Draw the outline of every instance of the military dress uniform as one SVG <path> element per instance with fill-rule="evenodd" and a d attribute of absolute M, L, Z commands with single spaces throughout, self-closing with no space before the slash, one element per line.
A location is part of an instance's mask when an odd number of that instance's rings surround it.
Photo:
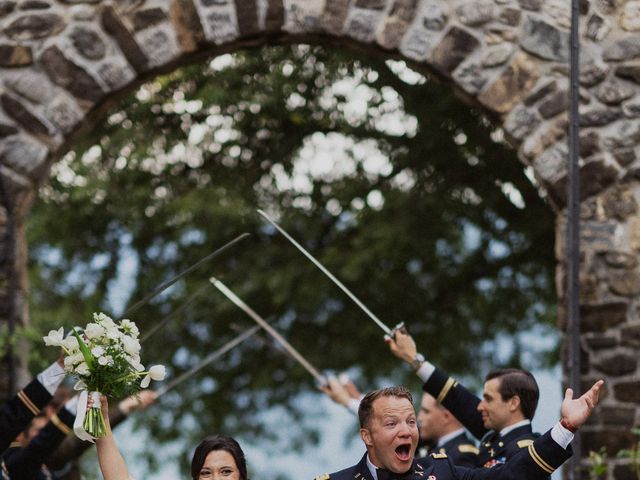
<path fill-rule="evenodd" d="M 551 436 L 550 431 L 536 440 L 527 449 L 523 449 L 511 459 L 509 463 L 498 465 L 491 469 L 458 467 L 453 464 L 446 454 L 435 454 L 419 459 L 414 459 L 412 466 L 409 471 L 403 474 L 395 474 L 391 472 L 378 470 L 377 475 L 379 480 L 505 480 L 509 479 L 544 480 L 572 455 L 572 451 L 570 446 L 566 449 L 562 448 Z M 374 480 L 367 464 L 366 453 L 358 464 L 335 473 L 320 475 L 314 480 Z"/>
<path fill-rule="evenodd" d="M 72 433 L 72 426 L 76 417 L 65 408 L 61 408 L 58 413 L 53 415 L 50 420 L 30 442 L 26 447 L 22 448 L 20 444 L 14 445 L 3 454 L 2 459 L 12 480 L 55 480 L 55 476 L 45 464 L 47 459 L 65 438 Z"/>
<path fill-rule="evenodd" d="M 46 388 L 36 379 L 31 382 L 23 389 L 19 391 L 16 395 L 0 408 L 0 453 L 7 449 L 11 443 L 29 424 L 33 417 L 40 413 L 41 408 L 43 407 L 51 400 L 52 396 Z"/>
<path fill-rule="evenodd" d="M 472 468 L 477 467 L 479 449 L 475 446 L 473 442 L 463 430 L 457 435 L 429 451 L 429 454 L 446 454 L 454 465 L 463 467 Z"/>
<path fill-rule="evenodd" d="M 433 396 L 458 419 L 467 430 L 475 437 L 481 440 L 479 446 L 479 452 L 477 457 L 476 466 L 492 467 L 497 464 L 503 463 L 510 459 L 513 455 L 532 444 L 539 434 L 534 434 L 530 423 L 514 429 L 501 438 L 499 433 L 484 427 L 481 414 L 477 409 L 480 399 L 444 372 L 436 368 L 429 378 L 423 385 L 423 390 Z"/>

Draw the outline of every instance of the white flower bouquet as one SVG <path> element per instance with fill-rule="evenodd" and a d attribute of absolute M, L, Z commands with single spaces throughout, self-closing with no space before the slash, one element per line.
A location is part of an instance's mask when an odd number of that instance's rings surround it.
<path fill-rule="evenodd" d="M 91 441 L 107 434 L 106 427 L 100 406 L 100 394 L 118 398 L 130 395 L 148 387 L 151 380 L 163 380 L 165 376 L 165 367 L 161 365 L 152 366 L 148 371 L 140 361 L 140 343 L 138 339 L 139 331 L 134 322 L 124 319 L 117 323 L 103 313 L 93 313 L 94 322 L 87 325 L 82 334 L 75 329 L 65 338 L 63 327 L 51 331 L 43 338 L 45 345 L 61 347 L 65 353 L 64 364 L 65 372 L 79 379 L 74 388 L 82 391 L 79 401 L 74 431 L 79 438 Z M 88 392 L 93 396 L 94 406 L 86 412 Z"/>

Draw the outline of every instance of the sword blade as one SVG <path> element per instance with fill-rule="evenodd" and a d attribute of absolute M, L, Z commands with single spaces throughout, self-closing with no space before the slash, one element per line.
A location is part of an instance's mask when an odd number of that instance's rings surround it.
<path fill-rule="evenodd" d="M 140 343 L 143 343 L 156 333 L 162 328 L 170 321 L 179 314 L 186 310 L 195 300 L 198 296 L 204 292 L 210 286 L 205 284 L 187 298 L 187 300 L 174 310 L 167 315 L 146 332 L 141 338 Z"/>
<path fill-rule="evenodd" d="M 178 385 L 194 375 L 207 365 L 216 360 L 235 347 L 255 334 L 260 328 L 257 324 L 255 326 L 245 331 L 232 339 L 215 351 L 210 354 L 195 366 L 177 377 L 167 384 L 160 387 L 156 392 L 158 396 L 160 396 L 166 393 Z"/>
<path fill-rule="evenodd" d="M 302 253 L 331 280 L 353 301 L 388 335 L 393 335 L 392 330 L 367 308 L 350 290 L 304 248 L 262 210 L 258 208 L 257 212 L 269 222 Z"/>
<path fill-rule="evenodd" d="M 156 296 L 192 271 L 194 270 L 204 263 L 219 255 L 240 241 L 248 237 L 249 233 L 243 233 L 224 245 L 198 261 L 169 280 L 157 287 L 157 288 L 142 299 L 130 307 L 122 314 L 122 318 L 124 318 L 138 309 Z"/>
<path fill-rule="evenodd" d="M 211 276 L 210 281 L 215 287 L 233 303 L 242 310 L 256 322 L 261 327 L 268 333 L 296 360 L 314 377 L 319 384 L 324 384 L 325 380 L 318 370 L 309 363 L 301 354 L 268 323 L 246 304 L 221 282 L 215 278 Z"/>

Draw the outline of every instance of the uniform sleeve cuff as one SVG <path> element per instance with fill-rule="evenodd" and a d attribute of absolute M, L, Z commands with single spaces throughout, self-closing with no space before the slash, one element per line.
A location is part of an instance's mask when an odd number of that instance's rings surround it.
<path fill-rule="evenodd" d="M 421 380 L 426 383 L 434 372 L 436 367 L 434 365 L 427 361 L 425 361 L 416 372 L 416 373 Z"/>
<path fill-rule="evenodd" d="M 573 433 L 561 425 L 558 421 L 551 430 L 551 436 L 555 442 L 559 445 L 565 450 L 574 437 Z"/>
<path fill-rule="evenodd" d="M 65 375 L 63 368 L 56 362 L 55 362 L 46 369 L 37 375 L 37 379 L 48 392 L 53 395 L 63 380 Z"/>

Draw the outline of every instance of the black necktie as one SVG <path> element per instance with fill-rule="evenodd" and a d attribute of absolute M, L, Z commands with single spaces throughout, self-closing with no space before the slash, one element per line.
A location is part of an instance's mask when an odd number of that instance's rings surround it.
<path fill-rule="evenodd" d="M 382 468 L 378 468 L 376 472 L 378 480 L 408 480 L 412 478 L 413 468 L 406 472 L 401 474 L 395 473 L 388 470 Z"/>

